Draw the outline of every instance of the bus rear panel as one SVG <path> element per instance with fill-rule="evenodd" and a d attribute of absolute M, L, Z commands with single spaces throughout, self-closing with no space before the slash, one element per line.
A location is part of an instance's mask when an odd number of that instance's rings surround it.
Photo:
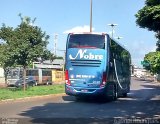
<path fill-rule="evenodd" d="M 114 40 L 107 34 L 101 33 L 73 33 L 68 35 L 68 37 L 66 47 L 66 52 L 65 75 L 65 90 L 66 94 L 76 96 L 92 96 L 105 96 L 105 98 L 109 99 L 114 100 L 119 96 L 121 95 L 126 96 L 127 94 L 130 90 L 130 63 L 131 61 L 130 54 L 127 50 Z"/>
<path fill-rule="evenodd" d="M 104 91 L 104 85 L 106 82 L 107 58 L 106 60 L 107 52 L 105 49 L 106 45 L 106 36 L 101 34 L 91 34 L 93 35 L 87 34 L 70 34 L 68 38 L 67 46 L 66 59 L 66 68 L 65 72 L 66 82 L 66 93 L 69 95 L 73 95 L 77 96 L 82 95 L 97 95 L 102 94 Z"/>

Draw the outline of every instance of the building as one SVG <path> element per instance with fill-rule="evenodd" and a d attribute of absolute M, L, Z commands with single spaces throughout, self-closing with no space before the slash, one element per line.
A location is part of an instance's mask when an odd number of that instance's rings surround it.
<path fill-rule="evenodd" d="M 145 69 L 144 68 L 140 68 L 136 66 L 134 66 L 133 73 L 133 75 L 140 78 L 141 77 L 151 77 L 151 73 Z"/>
<path fill-rule="evenodd" d="M 61 83 L 64 82 L 64 60 L 62 59 L 56 59 L 52 61 L 48 60 L 42 62 L 44 63 L 37 62 L 33 62 L 33 68 L 42 69 L 51 69 L 52 71 L 52 81 L 56 83 L 61 82 Z"/>
<path fill-rule="evenodd" d="M 52 61 L 48 60 L 43 61 L 43 63 L 37 62 L 33 62 L 33 68 L 38 68 L 45 69 L 49 69 L 62 70 L 64 69 L 64 60 L 62 59 L 56 59 Z"/>

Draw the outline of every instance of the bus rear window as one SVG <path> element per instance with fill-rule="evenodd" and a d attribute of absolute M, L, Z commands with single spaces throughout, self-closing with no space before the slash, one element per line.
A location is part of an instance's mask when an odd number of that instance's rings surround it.
<path fill-rule="evenodd" d="M 105 35 L 89 34 L 73 34 L 71 35 L 70 35 L 68 43 L 68 48 L 91 48 L 95 49 L 93 48 L 104 49 L 105 47 Z"/>

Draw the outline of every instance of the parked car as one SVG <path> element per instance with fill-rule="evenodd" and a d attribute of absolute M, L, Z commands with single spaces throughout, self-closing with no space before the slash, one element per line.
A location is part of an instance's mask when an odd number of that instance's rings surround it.
<path fill-rule="evenodd" d="M 26 77 L 25 85 L 26 83 L 26 87 L 31 86 L 36 86 L 37 83 L 36 80 L 35 81 L 32 77 L 28 77 L 27 79 Z M 24 85 L 24 79 L 22 78 L 18 80 L 15 82 L 15 87 L 23 87 Z"/>

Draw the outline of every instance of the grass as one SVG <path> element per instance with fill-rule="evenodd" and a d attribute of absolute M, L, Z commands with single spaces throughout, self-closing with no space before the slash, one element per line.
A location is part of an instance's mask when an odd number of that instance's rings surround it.
<path fill-rule="evenodd" d="M 0 91 L 0 100 L 11 99 L 21 98 L 33 96 L 46 95 L 53 94 L 64 93 L 64 84 L 59 84 L 55 85 L 41 86 L 30 87 L 25 91 L 23 91 L 23 88 L 1 88 Z"/>

